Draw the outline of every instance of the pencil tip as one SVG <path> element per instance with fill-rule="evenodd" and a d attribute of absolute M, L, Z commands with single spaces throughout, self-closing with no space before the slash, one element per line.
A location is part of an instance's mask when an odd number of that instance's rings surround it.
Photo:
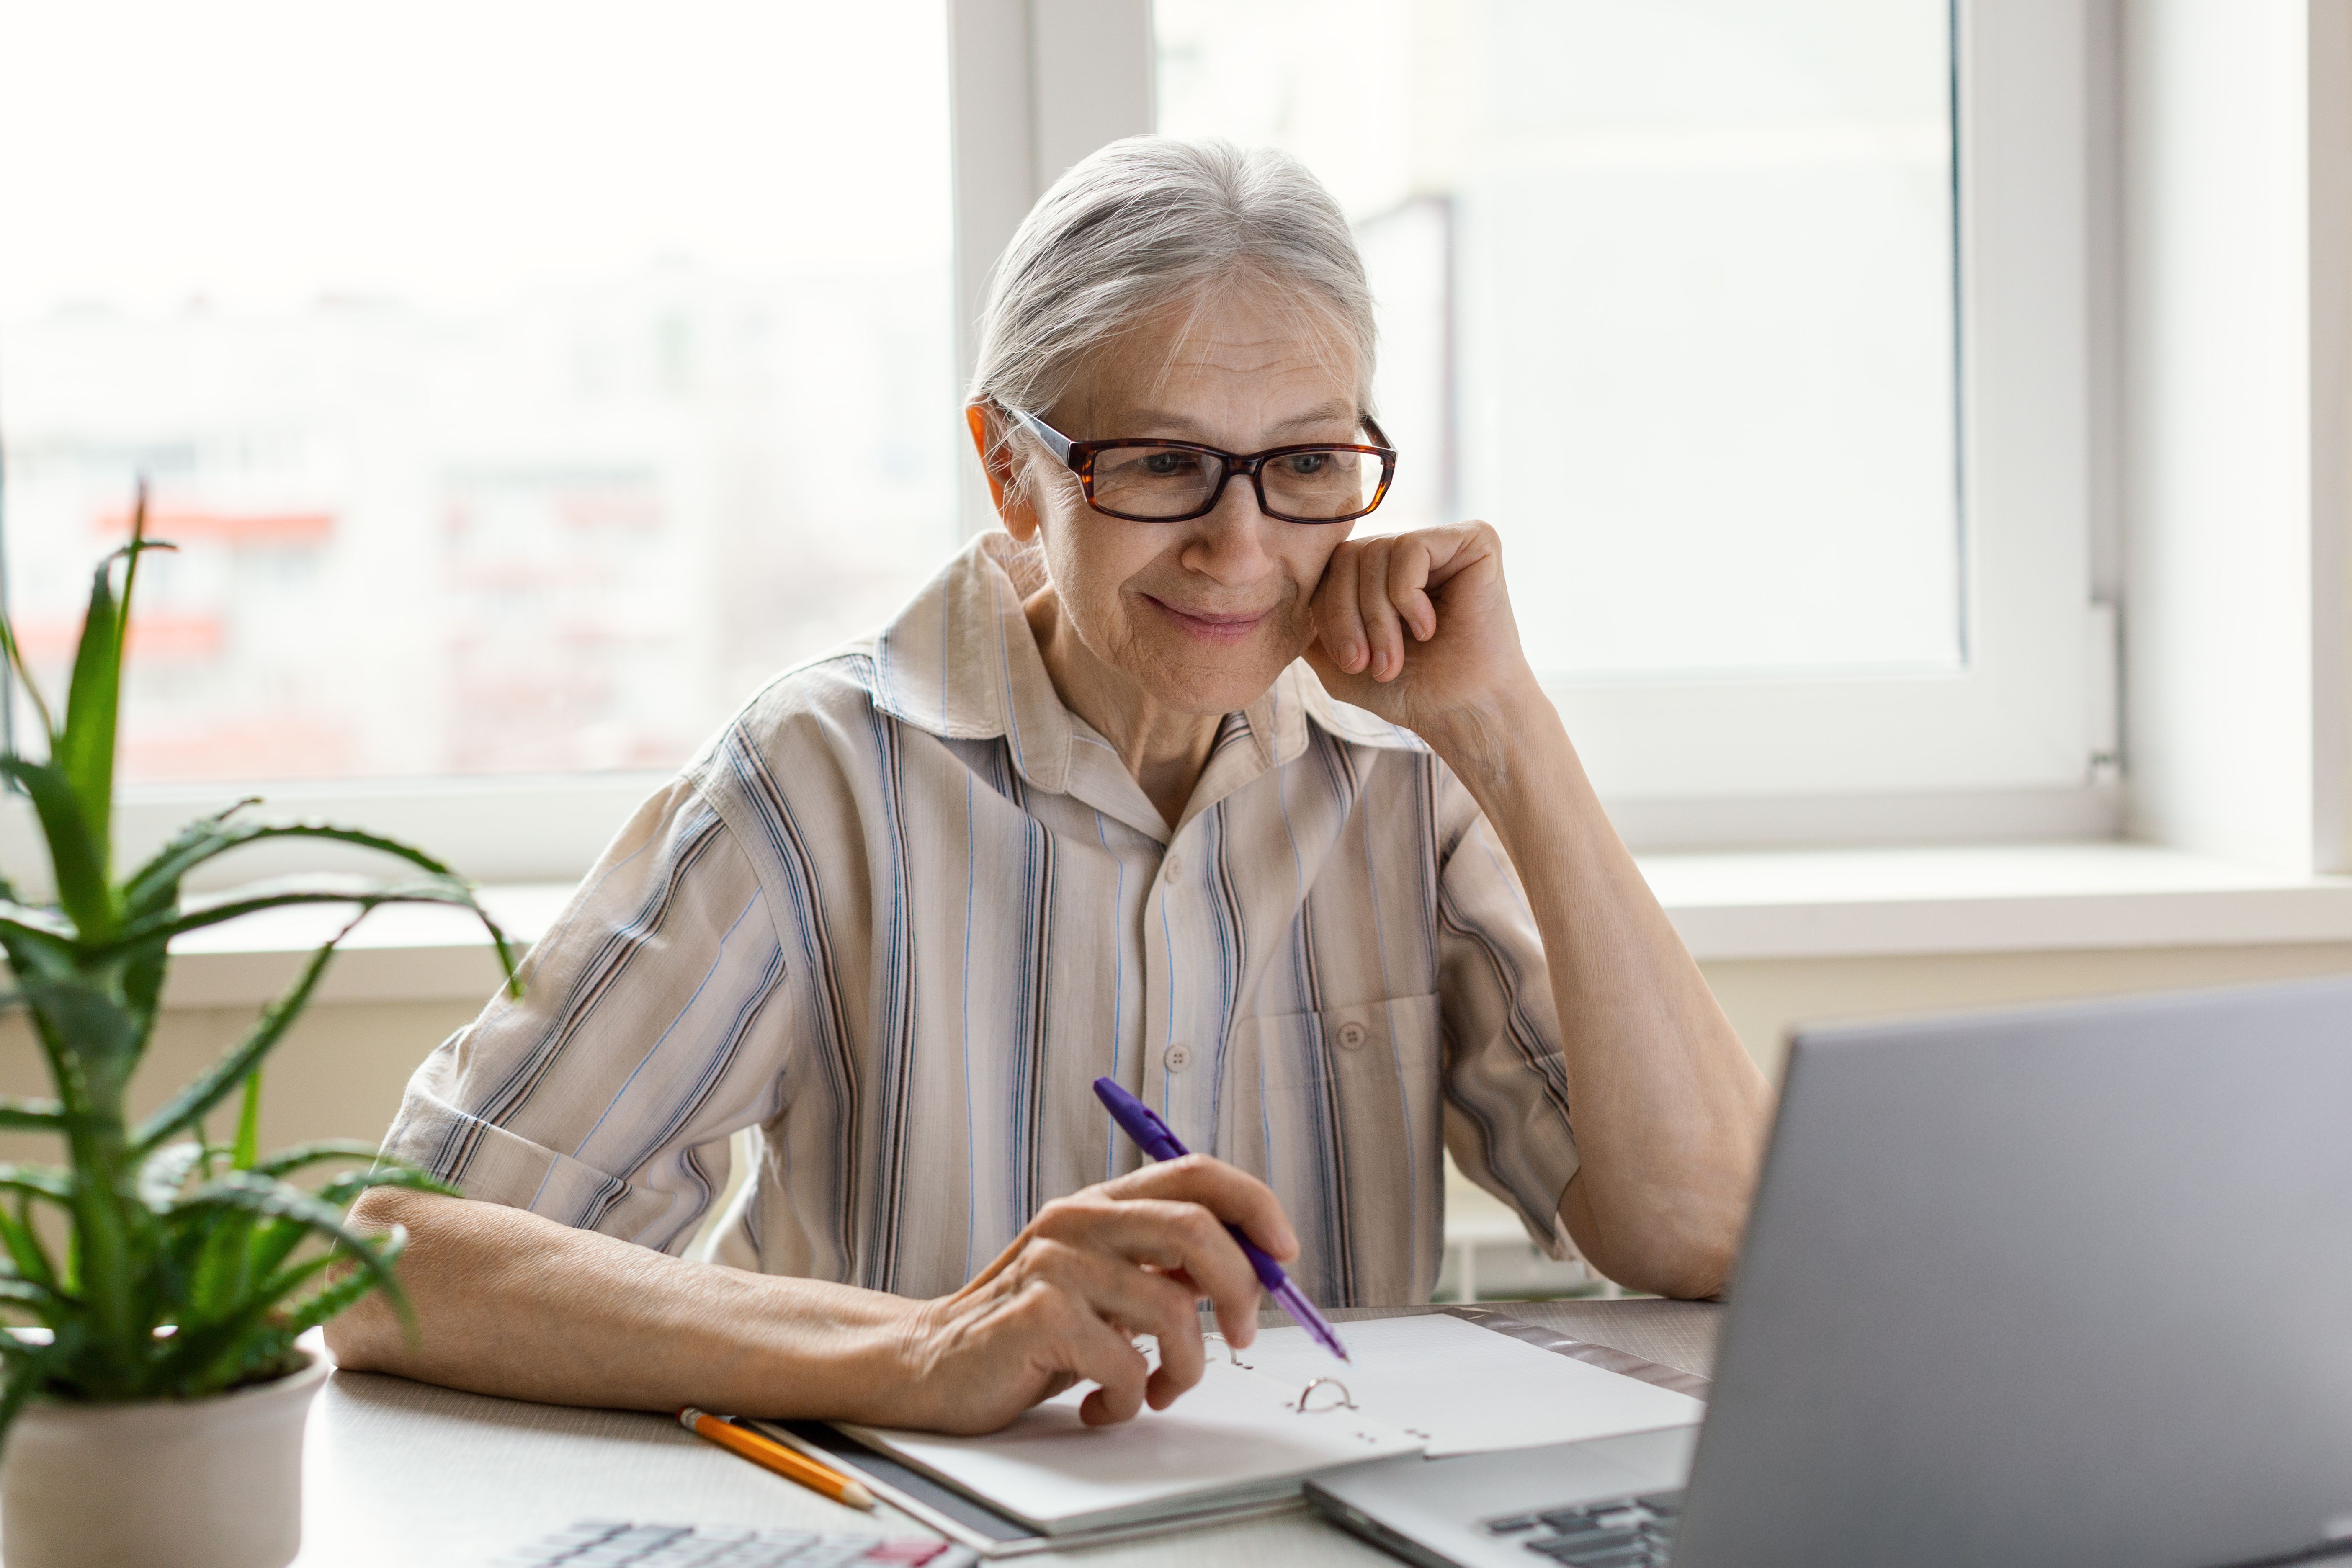
<path fill-rule="evenodd" d="M 848 1506 L 869 1511 L 877 1508 L 877 1502 L 872 1493 L 857 1482 L 848 1480 L 843 1488 L 842 1501 Z"/>

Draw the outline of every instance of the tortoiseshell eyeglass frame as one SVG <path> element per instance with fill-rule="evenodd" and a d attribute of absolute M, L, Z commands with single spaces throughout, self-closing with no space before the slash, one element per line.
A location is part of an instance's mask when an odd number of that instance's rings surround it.
<path fill-rule="evenodd" d="M 1076 441 L 1063 435 L 1032 413 L 999 404 L 1007 416 L 1043 442 L 1050 452 L 1077 476 L 1089 507 L 1106 516 L 1142 522 L 1177 522 L 1202 517 L 1214 510 L 1234 477 L 1247 476 L 1262 512 L 1279 521 L 1299 524 L 1323 524 L 1350 521 L 1378 509 L 1392 480 L 1397 454 L 1378 425 L 1368 414 L 1360 422 L 1379 444 L 1309 443 L 1285 446 L 1249 454 L 1236 454 L 1204 444 L 1171 439 L 1134 438 Z M 1213 456 L 1223 463 L 1222 478 L 1201 507 L 1179 515 L 1141 515 L 1113 510 L 1096 500 L 1094 467 L 1097 455 L 1106 450 L 1138 447 L 1173 448 Z M 1380 482 L 1368 504 L 1358 510 L 1333 517 L 1301 518 L 1276 511 L 1267 501 L 1262 474 L 1263 465 L 1276 458 L 1310 452 L 1344 452 L 1377 457 L 1382 464 Z"/>

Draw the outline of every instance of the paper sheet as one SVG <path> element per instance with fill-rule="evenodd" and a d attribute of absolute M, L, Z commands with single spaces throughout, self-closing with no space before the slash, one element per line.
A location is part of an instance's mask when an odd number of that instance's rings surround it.
<path fill-rule="evenodd" d="M 1696 1424 L 1703 1418 L 1706 1405 L 1696 1399 L 1549 1352 L 1450 1316 L 1440 1314 L 1337 1324 L 1355 1365 L 1344 1367 L 1297 1327 L 1263 1331 L 1240 1358 L 1294 1391 L 1315 1376 L 1332 1375 L 1343 1380 L 1365 1413 L 1425 1439 L 1430 1457 L 1565 1442 Z"/>
<path fill-rule="evenodd" d="M 1332 1465 L 1420 1451 L 1422 1443 L 1373 1418 L 1342 1410 L 1301 1414 L 1289 1407 L 1307 1379 L 1289 1384 L 1230 1366 L 1215 1341 L 1202 1382 L 1164 1412 L 1145 1409 L 1129 1423 L 1089 1428 L 1079 1419 L 1078 1405 L 1094 1385 L 1084 1384 L 1025 1413 L 1008 1428 L 981 1437 L 961 1437 L 845 1426 L 843 1430 L 1046 1531 L 1075 1529 L 1265 1489 Z"/>

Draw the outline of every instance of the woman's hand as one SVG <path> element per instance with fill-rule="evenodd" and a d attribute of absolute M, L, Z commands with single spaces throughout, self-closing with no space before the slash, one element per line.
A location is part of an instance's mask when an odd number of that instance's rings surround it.
<path fill-rule="evenodd" d="M 1344 542 L 1331 557 L 1311 605 L 1318 636 L 1305 656 L 1331 695 L 1438 742 L 1432 729 L 1491 726 L 1507 706 L 1535 691 L 1535 679 L 1521 648 L 1506 586 L 1496 531 L 1483 521 Z"/>
<path fill-rule="evenodd" d="M 877 1423 L 961 1433 L 989 1432 L 1083 1380 L 1099 1384 L 1081 1404 L 1081 1418 L 1092 1426 L 1128 1420 L 1146 1404 L 1161 1410 L 1201 1379 L 1204 1352 L 1195 1303 L 1204 1298 L 1214 1303 L 1221 1330 L 1235 1346 L 1254 1338 L 1261 1287 L 1243 1251 L 1223 1226 L 1231 1221 L 1277 1260 L 1297 1257 L 1297 1244 L 1275 1195 L 1259 1181 L 1214 1159 L 1197 1155 L 1151 1165 L 1047 1205 L 1005 1251 L 960 1292 L 916 1306 L 904 1323 L 889 1388 L 876 1390 Z M 1160 1363 L 1154 1371 L 1131 1340 L 1145 1333 L 1158 1338 Z"/>

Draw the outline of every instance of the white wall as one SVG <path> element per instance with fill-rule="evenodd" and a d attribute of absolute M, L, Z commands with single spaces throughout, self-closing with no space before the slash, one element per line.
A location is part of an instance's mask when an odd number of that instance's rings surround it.
<path fill-rule="evenodd" d="M 2178 846 L 2304 869 L 2331 865 L 2339 852 L 2340 789 L 2314 772 L 2339 722 L 2315 723 L 2342 703 L 2341 582 L 2315 571 L 2315 562 L 2341 563 L 2341 488 L 2323 483 L 2315 498 L 2338 510 L 2315 517 L 2314 458 L 2341 462 L 2340 426 L 2315 445 L 2314 305 L 2341 295 L 2334 279 L 2313 272 L 2311 107 L 2341 101 L 2345 84 L 2310 47 L 2315 30 L 2331 39 L 2342 0 L 2128 0 L 2121 11 L 2122 494 L 2126 538 L 2126 758 L 2133 833 Z"/>

